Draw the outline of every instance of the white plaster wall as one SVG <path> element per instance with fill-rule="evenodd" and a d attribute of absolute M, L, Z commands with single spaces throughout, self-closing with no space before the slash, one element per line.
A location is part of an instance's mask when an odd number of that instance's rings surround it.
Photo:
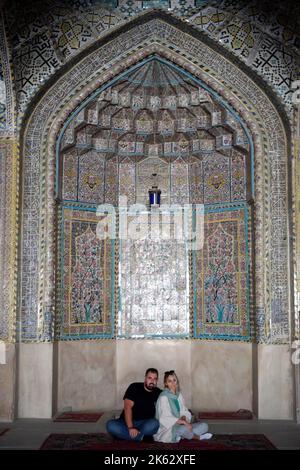
<path fill-rule="evenodd" d="M 293 389 L 292 366 L 290 349 L 288 345 L 258 345 L 258 417 L 261 419 L 293 419 Z"/>
<path fill-rule="evenodd" d="M 53 365 L 53 344 L 47 343 L 35 343 L 29 344 L 21 343 L 19 346 L 19 373 L 18 406 L 18 418 L 52 418 L 52 387 Z"/>
<path fill-rule="evenodd" d="M 297 424 L 300 424 L 300 363 L 296 364 L 295 365 L 295 416 Z M 300 351 L 294 350 L 293 352 L 295 361 L 298 361 Z"/>
<path fill-rule="evenodd" d="M 0 366 L 0 421 L 13 421 L 14 417 L 15 389 L 15 366 L 16 360 L 15 356 L 16 352 L 15 344 L 3 343 L 1 345 L 2 352 Z"/>
<path fill-rule="evenodd" d="M 191 349 L 192 391 L 192 407 L 194 410 L 209 411 L 236 411 L 239 409 L 247 409 L 252 410 L 252 403 L 253 399 L 252 390 L 252 344 L 240 342 L 212 341 L 193 341 Z"/>
<path fill-rule="evenodd" d="M 116 355 L 117 371 L 117 395 L 116 408 L 119 409 L 123 408 L 123 396 L 126 389 L 131 382 L 143 382 L 146 369 L 150 367 L 158 368 L 159 374 L 159 381 L 158 386 L 163 389 L 163 373 L 167 370 L 174 369 L 178 375 L 182 391 L 186 401 L 187 406 L 190 407 L 191 403 L 191 358 L 190 354 L 191 340 L 119 340 L 117 343 Z"/>
<path fill-rule="evenodd" d="M 115 354 L 116 344 L 114 340 L 105 340 L 101 341 L 63 341 L 59 343 L 58 352 L 58 397 L 57 406 L 59 411 L 65 408 L 71 408 L 74 410 L 112 410 L 115 406 L 116 380 L 115 359 Z"/>
<path fill-rule="evenodd" d="M 128 385 L 134 381 L 143 381 L 145 370 L 149 367 L 156 367 L 160 372 L 159 385 L 162 389 L 163 371 L 171 369 L 176 370 L 187 405 L 196 411 L 252 409 L 253 394 L 252 371 L 252 344 L 239 342 L 175 340 L 106 340 L 104 341 L 70 341 L 60 342 L 58 346 L 58 409 L 89 410 L 95 409 L 108 410 L 121 409 L 123 405 L 122 397 Z M 258 345 L 258 410 L 260 419 L 293 419 L 293 381 L 289 347 L 285 345 Z M 19 344 L 19 381 L 18 416 L 22 418 L 52 418 L 52 396 L 53 344 L 37 343 L 39 344 Z M 13 417 L 14 387 L 14 345 L 8 345 L 7 364 L 0 365 L 0 419 Z"/>

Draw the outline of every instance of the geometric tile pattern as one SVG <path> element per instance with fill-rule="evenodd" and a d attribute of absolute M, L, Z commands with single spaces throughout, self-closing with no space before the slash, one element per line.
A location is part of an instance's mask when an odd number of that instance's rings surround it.
<path fill-rule="evenodd" d="M 1 13 L 0 18 L 0 258 L 0 340 L 12 342 L 15 340 L 16 330 L 16 289 L 17 232 L 18 194 L 19 179 L 18 170 L 18 149 L 17 140 L 14 134 L 15 132 L 15 104 L 14 93 L 12 85 L 12 72 L 10 48 L 7 40 L 3 17 Z"/>
<path fill-rule="evenodd" d="M 14 99 L 12 87 L 11 69 L 10 52 L 9 47 L 7 41 L 3 18 L 1 15 L 0 22 L 0 136 L 12 136 L 14 128 L 13 107 Z"/>
<path fill-rule="evenodd" d="M 16 266 L 15 262 L 17 249 L 17 208 L 15 198 L 17 194 L 18 174 L 17 170 L 18 158 L 18 148 L 13 138 L 0 138 L 0 254 L 1 252 L 0 264 L 0 340 L 11 342 L 15 340 L 16 328 Z"/>
<path fill-rule="evenodd" d="M 297 20 L 293 20 L 291 14 L 291 26 L 289 27 L 285 12 L 279 10 L 277 14 L 274 5 L 271 11 L 264 11 L 256 4 L 242 6 L 242 1 L 238 10 L 229 4 L 221 1 L 217 7 L 207 7 L 190 17 L 189 21 L 200 29 L 204 30 L 220 43 L 224 45 L 266 80 L 291 110 L 291 84 L 297 77 L 297 70 L 300 57 L 298 48 L 300 40 L 299 33 L 297 34 Z"/>
<path fill-rule="evenodd" d="M 7 172 L 9 149 L 7 145 L 0 143 L 0 251 L 1 255 L 0 266 L 0 304 L 1 308 L 0 323 L 0 339 L 3 340 L 8 338 L 9 332 L 9 314 L 7 300 L 5 293 L 8 288 L 7 281 L 5 274 L 7 275 L 7 268 L 9 261 L 6 257 L 5 242 L 5 233 L 4 229 L 6 225 L 8 213 L 7 215 L 7 183 L 5 179 Z"/>
<path fill-rule="evenodd" d="M 52 30 L 52 39 L 54 44 L 61 52 L 65 58 L 71 55 L 92 40 L 93 38 L 92 32 L 86 27 L 84 23 L 74 16 L 66 19 L 64 18 L 54 24 Z"/>
<path fill-rule="evenodd" d="M 253 1 L 203 0 L 153 0 L 149 1 L 113 0 L 99 2 L 95 0 L 47 0 L 41 3 L 34 0 L 23 2 L 12 0 L 5 10 L 5 18 L 11 42 L 19 110 L 24 111 L 35 93 L 42 87 L 50 76 L 71 58 L 110 30 L 129 21 L 139 14 L 157 7 L 168 11 L 181 19 L 186 19 L 198 29 L 203 30 L 214 39 L 225 46 L 264 78 L 291 111 L 291 97 L 289 91 L 292 82 L 296 77 L 300 40 L 297 16 L 297 4 L 288 0 L 284 5 L 277 0 L 272 1 L 272 9 Z"/>
<path fill-rule="evenodd" d="M 227 22 L 225 27 L 221 29 L 220 33 L 218 33 L 217 38 L 223 45 L 229 46 L 232 51 L 236 54 L 243 57 L 244 59 L 248 59 L 248 63 L 252 51 L 257 47 L 258 42 L 262 33 L 249 21 L 245 21 L 242 19 L 234 18 Z"/>
<path fill-rule="evenodd" d="M 120 15 L 106 9 L 114 6 L 108 2 L 97 3 L 92 0 L 82 1 L 62 0 L 46 1 L 42 4 L 34 0 L 22 2 L 22 6 L 17 0 L 13 0 L 13 2 L 5 8 L 5 18 L 8 32 L 13 49 L 13 64 L 15 79 L 15 85 L 17 94 L 19 110 L 24 111 L 35 92 L 42 86 L 53 73 L 57 70 L 71 57 L 92 41 L 98 39 L 99 35 L 107 29 L 115 26 L 120 20 Z"/>
<path fill-rule="evenodd" d="M 295 308 L 295 317 L 294 336 L 295 340 L 300 340 L 300 186 L 298 183 L 300 180 L 300 106 L 296 112 L 295 132 L 293 142 L 293 146 L 295 158 L 295 163 L 293 173 L 294 187 L 295 209 L 295 220 L 294 231 L 293 235 L 295 239 L 294 252 L 295 250 L 294 260 L 295 258 L 295 292 L 294 296 Z"/>
<path fill-rule="evenodd" d="M 29 40 L 24 42 L 16 51 L 14 55 L 15 84 L 17 93 L 17 99 L 20 107 L 24 107 L 30 98 L 36 84 L 41 84 L 54 73 L 61 63 L 55 52 L 55 51 L 47 30 L 46 29 L 35 35 Z"/>
<path fill-rule="evenodd" d="M 231 19 L 233 15 L 231 11 L 221 10 L 217 7 L 207 6 L 196 13 L 188 17 L 189 21 L 200 29 L 204 30 L 211 35 L 215 35 L 220 29 L 223 26 Z"/>
<path fill-rule="evenodd" d="M 252 65 L 253 69 L 263 76 L 273 85 L 284 100 L 286 102 L 290 101 L 292 93 L 291 84 L 297 77 L 297 70 L 294 57 L 289 51 L 287 47 L 274 40 L 266 35 L 263 35 L 260 46 L 253 58 Z"/>
<path fill-rule="evenodd" d="M 0 130 L 2 130 L 6 128 L 6 88 L 3 73 L 3 68 L 1 60 L 1 56 L 0 59 Z"/>
<path fill-rule="evenodd" d="M 256 5 L 249 2 L 241 11 L 241 15 L 256 24 L 258 28 L 269 36 L 275 39 L 284 45 L 289 46 L 298 54 L 299 42 L 299 5 L 292 2 L 288 2 L 285 4 L 279 1 L 275 1 L 265 5 L 263 15 L 258 3 Z"/>

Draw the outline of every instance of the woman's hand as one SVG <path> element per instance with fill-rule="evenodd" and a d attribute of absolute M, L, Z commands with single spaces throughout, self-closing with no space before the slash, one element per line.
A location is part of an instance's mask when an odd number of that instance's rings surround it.
<path fill-rule="evenodd" d="M 179 418 L 176 423 L 177 424 L 185 425 L 188 424 L 184 416 L 183 418 Z"/>
<path fill-rule="evenodd" d="M 191 424 L 187 422 L 186 421 L 185 425 L 190 432 L 192 432 L 193 428 L 192 429 L 192 424 Z"/>
<path fill-rule="evenodd" d="M 176 424 L 178 424 L 186 426 L 188 430 L 192 432 L 192 424 L 188 423 L 185 416 L 181 417 L 181 418 L 177 420 Z"/>

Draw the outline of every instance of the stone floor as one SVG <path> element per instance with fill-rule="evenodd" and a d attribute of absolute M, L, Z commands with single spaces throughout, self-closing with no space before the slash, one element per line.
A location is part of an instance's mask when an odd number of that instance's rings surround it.
<path fill-rule="evenodd" d="M 44 441 L 50 433 L 62 433 L 105 432 L 105 425 L 106 421 L 114 416 L 116 412 L 106 412 L 102 416 L 96 423 L 68 423 L 56 422 L 46 419 L 18 419 L 11 423 L 0 422 L 0 429 L 9 428 L 9 431 L 0 437 L 0 450 L 9 449 L 39 449 Z M 215 434 L 229 434 L 254 433 L 265 434 L 278 449 L 289 450 L 300 449 L 300 425 L 291 421 L 259 420 L 230 421 L 210 420 L 208 423 L 211 432 Z"/>

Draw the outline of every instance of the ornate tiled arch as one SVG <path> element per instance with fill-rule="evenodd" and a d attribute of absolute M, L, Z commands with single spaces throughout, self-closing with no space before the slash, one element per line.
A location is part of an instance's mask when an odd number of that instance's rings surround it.
<path fill-rule="evenodd" d="M 231 55 L 218 48 L 203 34 L 189 34 L 189 26 L 182 27 L 179 21 L 160 19 L 159 12 L 136 21 L 126 30 L 113 35 L 110 42 L 101 43 L 63 75 L 41 98 L 31 115 L 23 136 L 23 156 L 24 188 L 23 209 L 22 296 L 21 301 L 22 341 L 49 341 L 53 340 L 54 300 L 54 276 L 55 208 L 54 193 L 56 136 L 69 114 L 96 89 L 120 73 L 150 54 L 156 53 L 175 63 L 206 83 L 229 103 L 247 124 L 251 131 L 255 149 L 255 242 L 257 251 L 265 253 L 266 258 L 256 262 L 256 319 L 259 341 L 288 342 L 290 328 L 289 319 L 290 303 L 288 269 L 287 153 L 288 145 L 283 122 L 271 100 L 251 75 L 246 73 Z"/>

